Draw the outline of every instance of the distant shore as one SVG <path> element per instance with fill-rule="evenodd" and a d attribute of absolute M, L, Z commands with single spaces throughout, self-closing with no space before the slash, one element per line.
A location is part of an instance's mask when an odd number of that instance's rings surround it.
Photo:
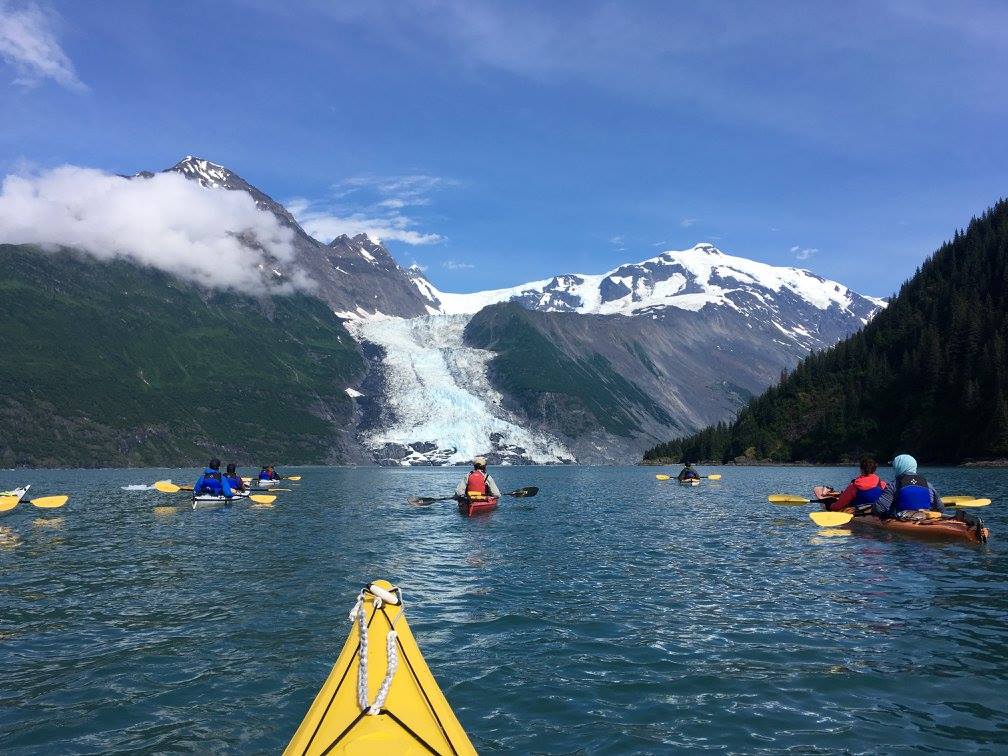
<path fill-rule="evenodd" d="M 714 467 L 829 467 L 857 467 L 858 461 L 854 460 L 833 462 L 809 462 L 805 461 L 791 462 L 785 462 L 762 460 L 740 461 L 736 460 L 731 462 L 709 461 L 699 461 L 691 463 L 695 466 Z M 1008 459 L 997 459 L 976 461 L 937 463 L 922 463 L 921 467 L 946 467 L 989 468 L 1008 468 Z M 683 462 L 668 460 L 647 460 L 639 463 L 640 466 L 651 467 L 672 467 L 681 466 Z"/>

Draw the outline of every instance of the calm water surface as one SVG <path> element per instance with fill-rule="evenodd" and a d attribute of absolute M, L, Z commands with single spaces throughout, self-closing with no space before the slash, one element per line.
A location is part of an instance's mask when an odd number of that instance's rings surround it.
<path fill-rule="evenodd" d="M 757 752 L 1004 751 L 1008 748 L 1008 472 L 950 469 L 924 471 L 942 492 L 990 496 L 996 503 L 982 512 L 994 535 L 987 547 L 936 544 L 882 536 L 828 535 L 809 523 L 806 509 L 769 506 L 767 492 L 806 492 L 814 482 L 843 483 L 853 471 L 797 468 L 724 468 L 724 481 L 690 489 L 655 482 L 653 468 L 506 468 L 493 471 L 503 489 L 541 485 L 539 498 L 508 501 L 491 516 L 465 521 L 450 502 L 419 509 L 405 504 L 407 496 L 449 494 L 460 471 L 302 468 L 303 482 L 271 507 L 192 512 L 182 499 L 121 486 L 195 477 L 195 470 L 0 471 L 0 489 L 31 481 L 39 494 L 72 493 L 64 510 L 45 512 L 24 505 L 0 519 L 0 749 L 6 753 L 278 752 L 283 748 L 330 669 L 350 627 L 345 616 L 363 582 L 383 576 L 403 587 L 411 626 L 435 675 L 478 749 L 485 752 L 566 754 L 689 751 Z"/>

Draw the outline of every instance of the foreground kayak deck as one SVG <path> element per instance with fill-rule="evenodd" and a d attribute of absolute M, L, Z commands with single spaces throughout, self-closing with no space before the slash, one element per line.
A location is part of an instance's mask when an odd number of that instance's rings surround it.
<path fill-rule="evenodd" d="M 376 609 L 375 590 L 386 594 L 395 590 L 387 581 L 377 581 L 362 592 L 363 602 L 360 606 L 366 626 L 366 693 L 368 706 L 375 704 L 388 668 L 387 643 L 390 630 L 395 629 L 394 646 L 397 662 L 386 697 L 376 716 L 361 706 L 358 690 L 361 646 L 358 619 L 354 624 L 335 665 L 284 752 L 289 755 L 333 753 L 354 754 L 476 754 L 475 750 L 433 677 L 422 656 L 399 604 L 383 603 Z"/>
<path fill-rule="evenodd" d="M 498 497 L 491 497 L 483 501 L 477 501 L 471 502 L 464 499 L 458 501 L 458 509 L 460 513 L 465 516 L 470 517 L 492 511 L 497 508 L 499 501 Z"/>
<path fill-rule="evenodd" d="M 916 521 L 906 521 L 893 518 L 883 518 L 873 515 L 855 515 L 847 526 L 854 530 L 892 532 L 926 539 L 975 543 L 987 543 L 989 536 L 989 531 L 979 518 L 975 518 L 975 523 L 968 523 L 959 519 L 946 517 Z M 817 499 L 829 499 L 833 492 L 823 487 L 816 487 L 813 493 Z M 843 511 L 854 514 L 853 508 L 849 508 Z M 828 503 L 822 506 L 828 510 Z"/>
<path fill-rule="evenodd" d="M 686 486 L 699 486 L 701 480 L 694 478 L 686 478 L 688 479 L 679 480 L 679 485 Z"/>

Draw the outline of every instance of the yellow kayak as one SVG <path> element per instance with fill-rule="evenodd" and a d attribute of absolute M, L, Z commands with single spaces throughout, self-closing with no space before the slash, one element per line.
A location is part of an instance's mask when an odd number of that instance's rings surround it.
<path fill-rule="evenodd" d="M 353 626 L 334 667 L 286 749 L 285 754 L 474 754 L 475 750 L 433 677 L 414 639 L 403 612 L 401 591 L 382 579 L 362 589 L 351 616 Z M 365 668 L 361 674 L 361 658 Z"/>

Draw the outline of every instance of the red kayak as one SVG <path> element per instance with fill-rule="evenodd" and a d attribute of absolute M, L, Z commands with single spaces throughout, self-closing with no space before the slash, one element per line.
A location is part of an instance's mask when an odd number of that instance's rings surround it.
<path fill-rule="evenodd" d="M 941 540 L 986 543 L 989 537 L 989 532 L 980 518 L 958 512 L 953 518 L 948 516 L 916 521 L 903 521 L 892 517 L 880 518 L 874 515 L 856 515 L 850 522 L 848 526 L 855 529 L 885 531 L 918 537 Z M 813 492 L 816 498 L 822 500 L 835 499 L 839 493 L 826 487 L 816 487 Z M 844 511 L 854 514 L 853 509 L 849 508 Z M 824 504 L 824 508 L 828 508 L 828 504 Z"/>
<path fill-rule="evenodd" d="M 460 513 L 465 516 L 470 517 L 481 514 L 487 513 L 497 508 L 499 499 L 496 497 L 491 497 L 484 500 L 472 501 L 463 499 L 458 502 L 458 509 Z"/>

